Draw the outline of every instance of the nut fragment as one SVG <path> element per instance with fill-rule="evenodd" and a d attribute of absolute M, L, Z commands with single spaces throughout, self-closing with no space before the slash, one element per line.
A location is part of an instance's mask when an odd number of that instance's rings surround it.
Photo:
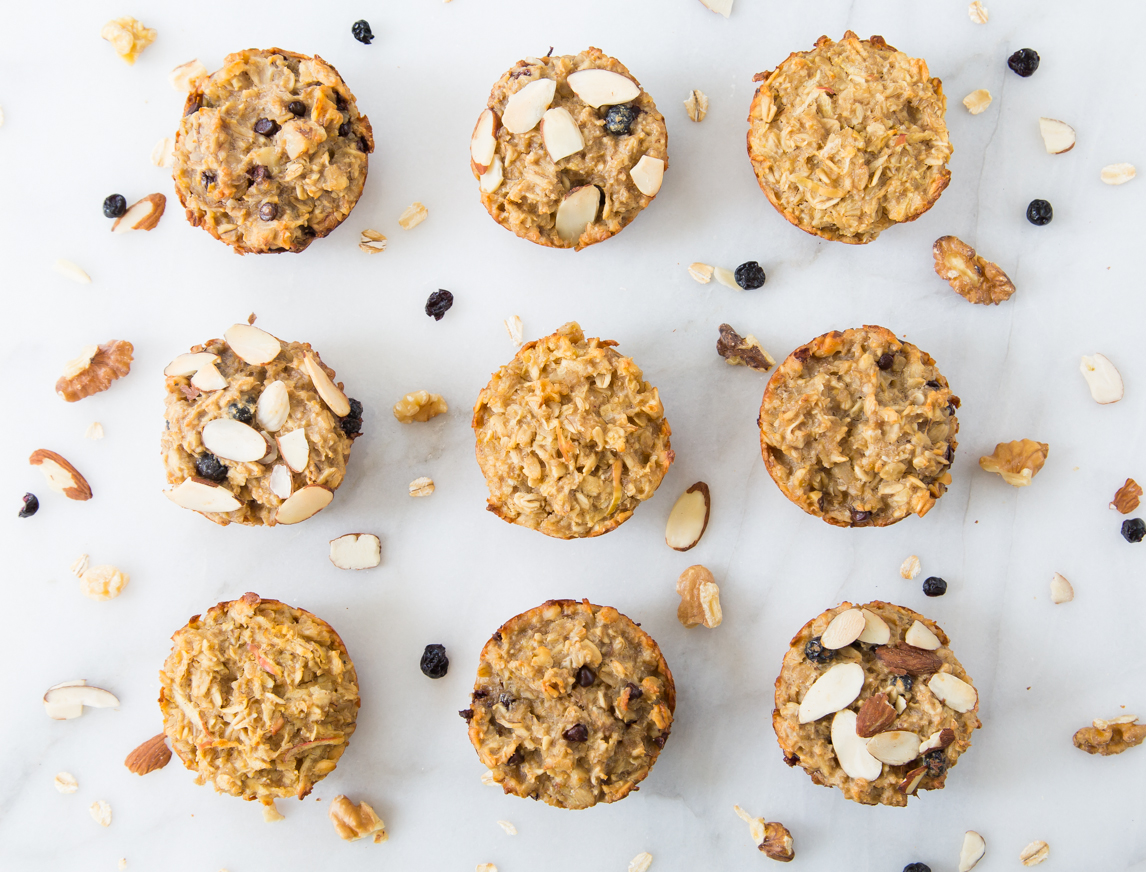
<path fill-rule="evenodd" d="M 629 863 L 627 872 L 646 872 L 651 867 L 653 859 L 652 855 L 647 852 L 642 852 L 634 857 Z"/>
<path fill-rule="evenodd" d="M 718 266 L 714 268 L 714 276 L 719 283 L 734 290 L 739 291 L 743 290 L 736 281 L 734 271 L 723 267 Z"/>
<path fill-rule="evenodd" d="M 61 683 L 49 688 L 43 698 L 46 714 L 51 718 L 57 720 L 67 720 L 82 716 L 84 706 L 99 708 L 119 707 L 119 700 L 115 695 L 101 688 L 87 685 L 86 680 L 80 679 Z"/>
<path fill-rule="evenodd" d="M 904 640 L 908 646 L 929 651 L 938 650 L 942 644 L 937 635 L 929 628 L 919 620 L 915 620 L 905 634 Z"/>
<path fill-rule="evenodd" d="M 899 792 L 909 796 L 913 796 L 917 794 L 918 787 L 927 772 L 927 766 L 920 766 L 907 772 L 905 776 L 897 786 Z"/>
<path fill-rule="evenodd" d="M 170 138 L 164 137 L 159 140 L 153 148 L 150 158 L 152 165 L 162 168 L 174 166 L 174 140 Z"/>
<path fill-rule="evenodd" d="M 720 324 L 718 341 L 716 346 L 718 355 L 724 358 L 729 365 L 743 365 L 761 372 L 765 372 L 775 365 L 775 360 L 762 347 L 757 339 L 750 334 L 744 338 L 728 324 Z"/>
<path fill-rule="evenodd" d="M 888 729 L 894 721 L 897 715 L 893 706 L 888 703 L 886 693 L 879 693 L 865 700 L 857 714 L 855 730 L 858 736 L 864 738 L 869 738 Z"/>
<path fill-rule="evenodd" d="M 75 777 L 70 773 L 65 771 L 61 771 L 54 777 L 54 785 L 56 790 L 62 794 L 70 794 L 75 793 L 78 789 L 78 783 Z"/>
<path fill-rule="evenodd" d="M 820 643 L 824 649 L 838 650 L 852 644 L 856 641 L 865 628 L 866 622 L 863 612 L 859 609 L 852 608 L 839 613 L 835 616 L 822 633 Z"/>
<path fill-rule="evenodd" d="M 1045 861 L 1049 856 L 1049 845 L 1044 841 L 1038 840 L 1032 842 L 1025 847 L 1020 855 L 1020 859 L 1024 866 L 1032 866 L 1037 865 Z"/>
<path fill-rule="evenodd" d="M 1114 499 L 1110 504 L 1110 509 L 1115 509 L 1123 514 L 1128 514 L 1138 507 L 1143 490 L 1133 479 L 1127 478 L 1125 483 L 1116 493 Z"/>
<path fill-rule="evenodd" d="M 899 570 L 901 577 L 908 580 L 913 579 L 918 576 L 921 570 L 921 566 L 919 558 L 915 555 L 911 555 L 903 561 Z"/>
<path fill-rule="evenodd" d="M 1120 163 L 1106 166 L 1101 171 L 1100 177 L 1103 182 L 1109 185 L 1120 185 L 1125 183 L 1136 177 L 1136 169 L 1131 163 Z"/>
<path fill-rule="evenodd" d="M 193 90 L 198 80 L 206 77 L 210 73 L 203 63 L 197 58 L 178 66 L 169 73 L 169 80 L 174 89 L 183 93 L 188 93 Z"/>
<path fill-rule="evenodd" d="M 486 786 L 497 786 L 497 783 L 494 778 L 492 770 L 487 769 L 480 777 L 481 783 Z"/>
<path fill-rule="evenodd" d="M 363 251 L 370 254 L 383 252 L 386 249 L 387 239 L 384 235 L 377 231 L 372 229 L 365 229 L 360 236 L 359 248 Z"/>
<path fill-rule="evenodd" d="M 791 834 L 783 824 L 776 822 L 767 822 L 765 826 L 765 837 L 763 843 L 759 845 L 759 850 L 766 854 L 769 858 L 782 862 L 790 862 L 794 857 L 793 840 Z"/>
<path fill-rule="evenodd" d="M 1015 291 L 1015 287 L 1005 272 L 993 263 L 976 254 L 974 249 L 954 236 L 943 236 L 932 245 L 936 274 L 946 280 L 955 291 L 973 304 L 998 304 L 1010 298 Z"/>
<path fill-rule="evenodd" d="M 80 577 L 81 592 L 89 598 L 100 601 L 104 601 L 117 597 L 127 585 L 130 579 L 128 575 L 111 565 L 98 565 L 85 570 Z"/>
<path fill-rule="evenodd" d="M 714 267 L 700 262 L 695 262 L 688 267 L 688 271 L 691 277 L 698 282 L 704 284 L 709 283 L 713 277 Z"/>
<path fill-rule="evenodd" d="M 139 21 L 131 17 L 123 17 L 107 22 L 100 31 L 101 38 L 110 42 L 115 50 L 129 65 L 133 65 L 141 52 L 155 40 L 156 30 L 146 27 Z"/>
<path fill-rule="evenodd" d="M 422 390 L 408 394 L 397 402 L 393 408 L 394 415 L 400 423 L 426 422 L 438 415 L 448 412 L 447 402 L 439 395 Z"/>
<path fill-rule="evenodd" d="M 980 114 L 989 107 L 993 99 L 990 93 L 987 89 L 978 89 L 969 93 L 963 100 L 963 104 L 970 114 L 975 115 Z"/>
<path fill-rule="evenodd" d="M 949 673 L 937 673 L 931 677 L 927 684 L 928 689 L 943 703 L 957 712 L 963 713 L 974 710 L 978 703 L 977 692 L 973 686 Z"/>
<path fill-rule="evenodd" d="M 1064 576 L 1059 573 L 1055 572 L 1050 585 L 1052 603 L 1059 604 L 1072 601 L 1074 597 L 1074 591 L 1072 585 Z"/>
<path fill-rule="evenodd" d="M 688 115 L 691 120 L 695 122 L 699 122 L 703 120 L 707 114 L 709 101 L 706 95 L 701 90 L 693 89 L 684 103 Z"/>
<path fill-rule="evenodd" d="M 133 358 L 133 347 L 131 343 L 123 340 L 111 340 L 98 346 L 90 345 L 83 348 L 80 356 L 66 364 L 64 374 L 56 383 L 55 390 L 66 402 L 75 402 L 88 396 L 107 390 L 113 381 L 128 374 Z"/>
<path fill-rule="evenodd" d="M 381 545 L 379 537 L 373 534 L 359 533 L 351 533 L 329 541 L 329 558 L 336 567 L 347 570 L 359 570 L 377 567 L 381 562 Z"/>
<path fill-rule="evenodd" d="M 979 462 L 982 469 L 988 472 L 997 473 L 1009 484 L 1016 487 L 1028 486 L 1036 474 L 1041 470 L 1048 456 L 1049 445 L 1027 439 L 1023 439 L 1006 443 L 998 443 L 991 455 L 980 457 Z"/>
<path fill-rule="evenodd" d="M 968 13 L 971 20 L 977 24 L 985 24 L 988 20 L 988 10 L 982 5 L 981 0 L 973 0 L 968 7 Z"/>
<path fill-rule="evenodd" d="M 409 485 L 409 495 L 412 497 L 424 497 L 433 494 L 435 489 L 435 484 L 431 478 L 423 476 L 411 481 Z"/>
<path fill-rule="evenodd" d="M 286 818 L 278 811 L 273 800 L 264 800 L 262 811 L 265 822 L 270 823 L 277 822 Z"/>
<path fill-rule="evenodd" d="M 667 521 L 665 539 L 667 545 L 678 551 L 688 551 L 696 545 L 706 530 L 710 514 L 711 500 L 709 488 L 705 482 L 696 482 L 691 486 L 678 498 L 671 511 Z"/>
<path fill-rule="evenodd" d="M 166 742 L 166 736 L 163 732 L 144 742 L 128 754 L 125 760 L 125 766 L 133 773 L 141 776 L 165 767 L 171 758 L 172 753 Z"/>
<path fill-rule="evenodd" d="M 917 677 L 936 672 L 942 665 L 942 659 L 933 651 L 902 644 L 877 646 L 874 650 L 877 659 L 892 671 L 909 674 Z"/>
<path fill-rule="evenodd" d="M 514 315 L 504 320 L 504 325 L 511 341 L 515 347 L 520 347 L 523 341 L 523 330 L 521 317 Z"/>
<path fill-rule="evenodd" d="M 110 805 L 105 800 L 98 800 L 89 806 L 89 812 L 93 820 L 102 827 L 108 827 L 111 822 L 112 814 Z"/>
<path fill-rule="evenodd" d="M 921 741 L 918 754 L 923 755 L 933 750 L 940 749 L 945 749 L 953 743 L 955 738 L 954 730 L 950 728 L 944 728 L 935 732 L 928 739 Z"/>
<path fill-rule="evenodd" d="M 104 429 L 101 423 L 97 421 L 98 422 L 93 422 L 86 428 L 85 437 L 90 440 L 96 441 L 104 438 Z"/>
<path fill-rule="evenodd" d="M 677 613 L 679 622 L 688 629 L 702 624 L 707 628 L 714 628 L 722 622 L 722 613 L 719 601 L 719 589 L 711 572 L 703 565 L 694 565 L 686 569 L 678 578 L 676 589 L 681 598 Z"/>
<path fill-rule="evenodd" d="M 766 833 L 765 822 L 763 818 L 754 818 L 750 815 L 738 805 L 734 805 L 734 810 L 738 817 L 739 817 L 749 825 L 750 835 L 754 844 L 758 847 L 762 845 L 766 837 Z"/>
<path fill-rule="evenodd" d="M 864 669 L 858 662 L 836 664 L 819 676 L 807 691 L 800 704 L 798 714 L 798 722 L 802 724 L 812 722 L 828 714 L 836 713 L 850 705 L 860 694 L 864 681 Z M 854 733 L 854 722 L 851 731 Z"/>
<path fill-rule="evenodd" d="M 970 872 L 985 854 L 986 846 L 983 837 L 975 831 L 966 831 L 960 853 L 959 872 Z"/>
<path fill-rule="evenodd" d="M 516 835 L 518 831 L 514 825 L 510 822 L 505 820 L 498 820 L 497 823 L 508 835 Z"/>
<path fill-rule="evenodd" d="M 1125 715 L 1111 720 L 1095 719 L 1092 726 L 1080 729 L 1073 735 L 1073 744 L 1078 748 L 1090 754 L 1096 754 L 1104 756 L 1119 754 L 1132 747 L 1142 744 L 1146 739 L 1146 724 L 1138 724 L 1136 715 Z"/>
<path fill-rule="evenodd" d="M 1047 152 L 1051 154 L 1060 154 L 1070 151 L 1076 143 L 1076 135 L 1073 127 L 1056 119 L 1041 117 L 1039 121 L 1040 132 Z"/>
<path fill-rule="evenodd" d="M 123 214 L 116 219 L 111 228 L 113 233 L 123 233 L 135 230 L 149 231 L 156 227 L 165 210 L 166 196 L 160 193 L 153 193 L 131 205 Z"/>
<path fill-rule="evenodd" d="M 57 259 L 53 265 L 53 269 L 58 273 L 80 284 L 88 284 L 92 282 L 91 278 L 86 272 L 73 262 L 63 259 Z"/>
<path fill-rule="evenodd" d="M 73 500 L 84 501 L 91 499 L 92 491 L 84 477 L 62 456 L 46 449 L 37 449 L 29 458 L 29 463 L 40 468 L 51 488 Z"/>
<path fill-rule="evenodd" d="M 370 805 L 363 801 L 356 806 L 343 794 L 333 799 L 329 811 L 329 816 L 339 836 L 346 841 L 355 841 L 372 835 L 374 843 L 380 843 L 389 839 L 384 823 L 374 811 Z"/>
<path fill-rule="evenodd" d="M 1092 356 L 1085 356 L 1081 358 L 1080 369 L 1087 383 L 1089 389 L 1094 400 L 1101 404 L 1109 404 L 1122 400 L 1124 393 L 1123 381 L 1118 371 L 1110 361 L 1103 354 L 1096 354 Z"/>
<path fill-rule="evenodd" d="M 405 210 L 399 217 L 398 222 L 402 229 L 407 230 L 411 229 L 424 221 L 428 215 L 428 209 L 420 202 L 415 202 Z"/>

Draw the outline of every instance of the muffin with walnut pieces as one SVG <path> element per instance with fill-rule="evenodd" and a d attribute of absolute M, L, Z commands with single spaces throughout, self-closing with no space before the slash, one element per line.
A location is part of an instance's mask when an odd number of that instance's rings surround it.
<path fill-rule="evenodd" d="M 786 497 L 806 511 L 836 526 L 887 526 L 911 514 L 925 515 L 949 486 L 959 424 L 954 412 L 960 404 L 930 356 L 910 343 L 902 342 L 882 326 L 865 327 L 827 333 L 795 350 L 775 371 L 766 388 L 759 414 L 762 454 L 769 473 Z"/>
<path fill-rule="evenodd" d="M 353 733 L 360 702 L 355 668 L 339 635 L 325 622 L 306 611 L 249 592 L 240 599 L 215 605 L 203 617 L 195 616 L 172 637 L 174 646 L 160 673 L 161 688 L 159 700 L 166 735 L 186 768 L 196 772 L 196 784 L 211 782 L 217 791 L 270 805 L 279 797 L 305 797 L 317 782 L 334 770 Z"/>
<path fill-rule="evenodd" d="M 946 165 L 953 152 L 945 122 L 946 99 L 939 79 L 930 77 L 926 62 L 892 48 L 879 35 L 863 41 L 849 30 L 838 43 L 823 35 L 811 51 L 793 53 L 774 70 L 756 75 L 760 83 L 749 112 L 748 152 L 759 183 L 772 205 L 791 223 L 821 238 L 855 244 L 868 243 L 893 224 L 915 220 L 933 206 L 951 179 Z"/>
<path fill-rule="evenodd" d="M 788 765 L 804 767 L 815 784 L 839 788 L 848 799 L 867 805 L 905 806 L 918 791 L 943 789 L 948 772 L 971 744 L 971 733 L 980 726 L 977 690 L 951 650 L 947 635 L 932 621 L 907 608 L 877 601 L 860 606 L 845 602 L 812 620 L 793 638 L 775 685 L 774 729 Z"/>
<path fill-rule="evenodd" d="M 470 708 L 460 712 L 469 724 L 468 735 L 480 758 L 506 793 L 540 800 L 559 808 L 580 809 L 625 798 L 648 775 L 669 735 L 675 707 L 675 688 L 672 675 L 657 644 L 638 625 L 612 608 L 569 600 L 552 600 L 511 619 L 496 632 L 482 650 Z"/>
<path fill-rule="evenodd" d="M 552 335 L 524 345 L 512 361 L 494 374 L 475 404 L 472 425 L 476 435 L 476 455 L 490 491 L 487 508 L 505 520 L 563 539 L 598 536 L 613 530 L 631 516 L 637 505 L 654 494 L 674 458 L 669 439 L 671 433 L 657 389 L 648 383 L 636 363 L 614 351 L 615 341 L 586 338 L 577 322 L 569 322 Z"/>
<path fill-rule="evenodd" d="M 304 250 L 315 238 L 326 236 L 348 216 L 362 194 L 374 141 L 369 120 L 358 111 L 355 99 L 336 69 L 321 59 L 275 49 L 245 50 L 226 56 L 223 68 L 198 83 L 188 97 L 175 144 L 174 182 L 189 223 L 202 228 L 240 254 Z"/>

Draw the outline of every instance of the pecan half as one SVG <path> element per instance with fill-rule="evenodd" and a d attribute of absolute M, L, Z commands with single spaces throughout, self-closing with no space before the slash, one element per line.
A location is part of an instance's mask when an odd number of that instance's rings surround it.
<path fill-rule="evenodd" d="M 160 733 L 140 745 L 128 754 L 125 760 L 125 766 L 133 773 L 141 776 L 165 767 L 171 758 L 172 754 L 166 743 L 166 737 L 164 733 Z"/>
<path fill-rule="evenodd" d="M 866 699 L 857 713 L 856 728 L 857 735 L 863 738 L 869 738 L 888 729 L 897 717 L 897 713 L 894 707 L 887 702 L 887 693 L 880 693 Z"/>
<path fill-rule="evenodd" d="M 1125 483 L 1116 493 L 1110 507 L 1126 515 L 1136 509 L 1139 505 L 1143 490 L 1132 478 L 1128 478 Z"/>
<path fill-rule="evenodd" d="M 934 652 L 900 643 L 892 646 L 879 646 L 874 649 L 877 659 L 892 671 L 901 670 L 905 673 L 915 676 L 921 676 L 936 672 L 942 667 L 942 659 Z"/>
<path fill-rule="evenodd" d="M 997 304 L 1006 300 L 1015 293 L 1015 287 L 1005 272 L 993 263 L 976 254 L 974 249 L 954 236 L 943 236 L 933 244 L 933 252 L 936 273 L 948 282 L 955 291 L 973 304 Z"/>
<path fill-rule="evenodd" d="M 133 358 L 133 345 L 125 340 L 112 340 L 98 346 L 86 346 L 80 356 L 67 364 L 64 375 L 56 382 L 55 390 L 66 402 L 74 402 L 108 389 L 112 382 L 128 374 Z"/>
<path fill-rule="evenodd" d="M 763 372 L 775 365 L 775 361 L 761 346 L 758 340 L 753 336 L 742 337 L 728 323 L 720 324 L 717 345 L 717 352 L 730 365 L 742 365 Z"/>

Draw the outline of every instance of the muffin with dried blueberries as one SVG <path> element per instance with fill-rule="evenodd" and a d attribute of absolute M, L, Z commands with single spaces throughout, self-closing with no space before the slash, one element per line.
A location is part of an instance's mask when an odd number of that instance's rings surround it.
<path fill-rule="evenodd" d="M 792 640 L 775 685 L 773 724 L 786 764 L 804 768 L 816 784 L 839 788 L 847 798 L 862 804 L 903 806 L 920 790 L 943 789 L 948 772 L 971 744 L 971 733 L 980 726 L 977 690 L 950 648 L 948 637 L 936 623 L 902 606 L 876 601 L 860 606 L 846 602 L 809 621 Z"/>
<path fill-rule="evenodd" d="M 307 343 L 285 342 L 250 324 L 235 324 L 219 339 L 213 339 L 176 357 L 166 368 L 166 427 L 160 444 L 169 483 L 174 486 L 164 494 L 178 505 L 199 512 L 221 526 L 234 522 L 250 525 L 292 524 L 305 520 L 327 506 L 343 480 L 353 440 L 361 433 L 362 404 L 344 394 L 341 383 L 334 383 L 334 373 Z"/>
<path fill-rule="evenodd" d="M 548 247 L 581 249 L 620 232 L 657 196 L 668 162 L 666 125 L 654 102 L 622 63 L 593 47 L 577 55 L 522 59 L 494 85 L 485 109 L 479 117 L 471 139 L 471 169 L 478 180 L 482 202 L 494 220 L 521 237 Z"/>
<path fill-rule="evenodd" d="M 572 600 L 552 600 L 507 621 L 483 647 L 470 708 L 460 713 L 469 723 L 468 735 L 480 758 L 506 793 L 538 799 L 559 808 L 580 809 L 625 798 L 649 773 L 670 733 L 675 705 L 675 687 L 671 673 L 657 644 L 638 625 L 614 609 Z"/>
<path fill-rule="evenodd" d="M 303 610 L 249 592 L 239 599 L 215 605 L 203 616 L 195 616 L 172 637 L 173 647 L 160 673 L 161 688 L 159 702 L 167 738 L 186 768 L 196 772 L 196 784 L 211 783 L 220 792 L 271 805 L 276 797 L 305 797 L 317 782 L 334 770 L 354 731 L 360 700 L 355 667 L 339 635 L 325 622 Z"/>
<path fill-rule="evenodd" d="M 369 120 L 359 112 L 355 98 L 334 67 L 321 59 L 276 49 L 245 50 L 227 56 L 222 68 L 199 82 L 188 97 L 175 145 L 174 182 L 189 221 L 232 247 L 239 254 L 304 250 L 315 238 L 326 236 L 347 217 L 362 194 L 374 141 Z"/>
<path fill-rule="evenodd" d="M 869 243 L 890 226 L 916 219 L 933 206 L 951 179 L 946 165 L 953 152 L 945 122 L 946 99 L 939 79 L 930 76 L 926 62 L 890 47 L 879 35 L 863 41 L 849 30 L 838 43 L 823 35 L 810 51 L 793 53 L 774 70 L 758 74 L 754 80 L 760 82 L 749 112 L 748 150 L 759 184 L 771 203 L 790 223 L 815 236 L 852 244 Z"/>
<path fill-rule="evenodd" d="M 769 473 L 786 497 L 805 511 L 837 527 L 888 526 L 911 514 L 925 515 L 949 486 L 959 424 L 954 412 L 961 404 L 929 355 L 880 326 L 865 327 L 827 333 L 796 349 L 775 371 L 766 388 L 759 414 L 762 454 Z"/>
<path fill-rule="evenodd" d="M 613 349 L 617 342 L 585 337 L 577 322 L 569 322 L 551 335 L 524 345 L 512 361 L 494 374 L 475 404 L 472 425 L 476 435 L 476 456 L 489 488 L 488 510 L 505 520 L 563 539 L 599 536 L 627 521 L 639 503 L 653 496 L 674 458 L 669 439 L 671 433 L 657 389 L 645 381 L 639 366 Z"/>

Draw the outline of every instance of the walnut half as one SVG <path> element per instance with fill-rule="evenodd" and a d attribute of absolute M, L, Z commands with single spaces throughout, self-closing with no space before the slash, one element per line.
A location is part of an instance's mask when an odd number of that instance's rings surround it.
<path fill-rule="evenodd" d="M 383 822 L 369 805 L 364 800 L 356 806 L 343 794 L 334 799 L 329 810 L 329 816 L 339 836 L 344 840 L 353 841 L 372 836 L 375 843 L 380 843 L 389 839 Z"/>
<path fill-rule="evenodd" d="M 775 365 L 775 361 L 761 346 L 758 340 L 753 336 L 742 337 L 728 323 L 720 324 L 717 345 L 717 352 L 730 365 L 743 365 L 759 371 L 765 372 Z"/>
<path fill-rule="evenodd" d="M 997 304 L 1010 298 L 1015 291 L 1014 285 L 1004 271 L 995 264 L 977 255 L 974 249 L 954 236 L 944 236 L 934 242 L 933 251 L 936 273 L 948 282 L 955 291 L 973 304 Z"/>
<path fill-rule="evenodd" d="M 1146 739 L 1146 724 L 1138 724 L 1136 716 L 1126 715 L 1108 721 L 1100 719 L 1094 720 L 1093 726 L 1080 729 L 1073 735 L 1073 742 L 1076 747 L 1088 753 L 1107 756 L 1121 753 L 1129 748 L 1142 744 Z"/>
<path fill-rule="evenodd" d="M 133 360 L 133 345 L 125 340 L 111 340 L 98 346 L 90 345 L 83 347 L 79 356 L 66 364 L 64 374 L 56 383 L 55 390 L 66 402 L 74 402 L 108 389 L 115 380 L 128 374 Z"/>
<path fill-rule="evenodd" d="M 1027 486 L 1043 466 L 1048 456 L 1049 448 L 1048 444 L 1026 439 L 1004 443 L 998 443 L 991 455 L 980 457 L 979 464 L 983 470 L 1000 474 L 1005 481 L 1015 487 Z"/>
<path fill-rule="evenodd" d="M 422 390 L 405 395 L 394 405 L 393 412 L 398 421 L 402 423 L 425 422 L 438 415 L 449 411 L 446 401 L 439 395 Z"/>
<path fill-rule="evenodd" d="M 701 625 L 711 629 L 722 623 L 722 612 L 719 600 L 719 589 L 711 572 L 703 565 L 695 565 L 686 569 L 679 578 L 677 584 L 677 591 L 682 600 L 678 608 L 678 619 L 683 626 L 690 628 Z"/>

